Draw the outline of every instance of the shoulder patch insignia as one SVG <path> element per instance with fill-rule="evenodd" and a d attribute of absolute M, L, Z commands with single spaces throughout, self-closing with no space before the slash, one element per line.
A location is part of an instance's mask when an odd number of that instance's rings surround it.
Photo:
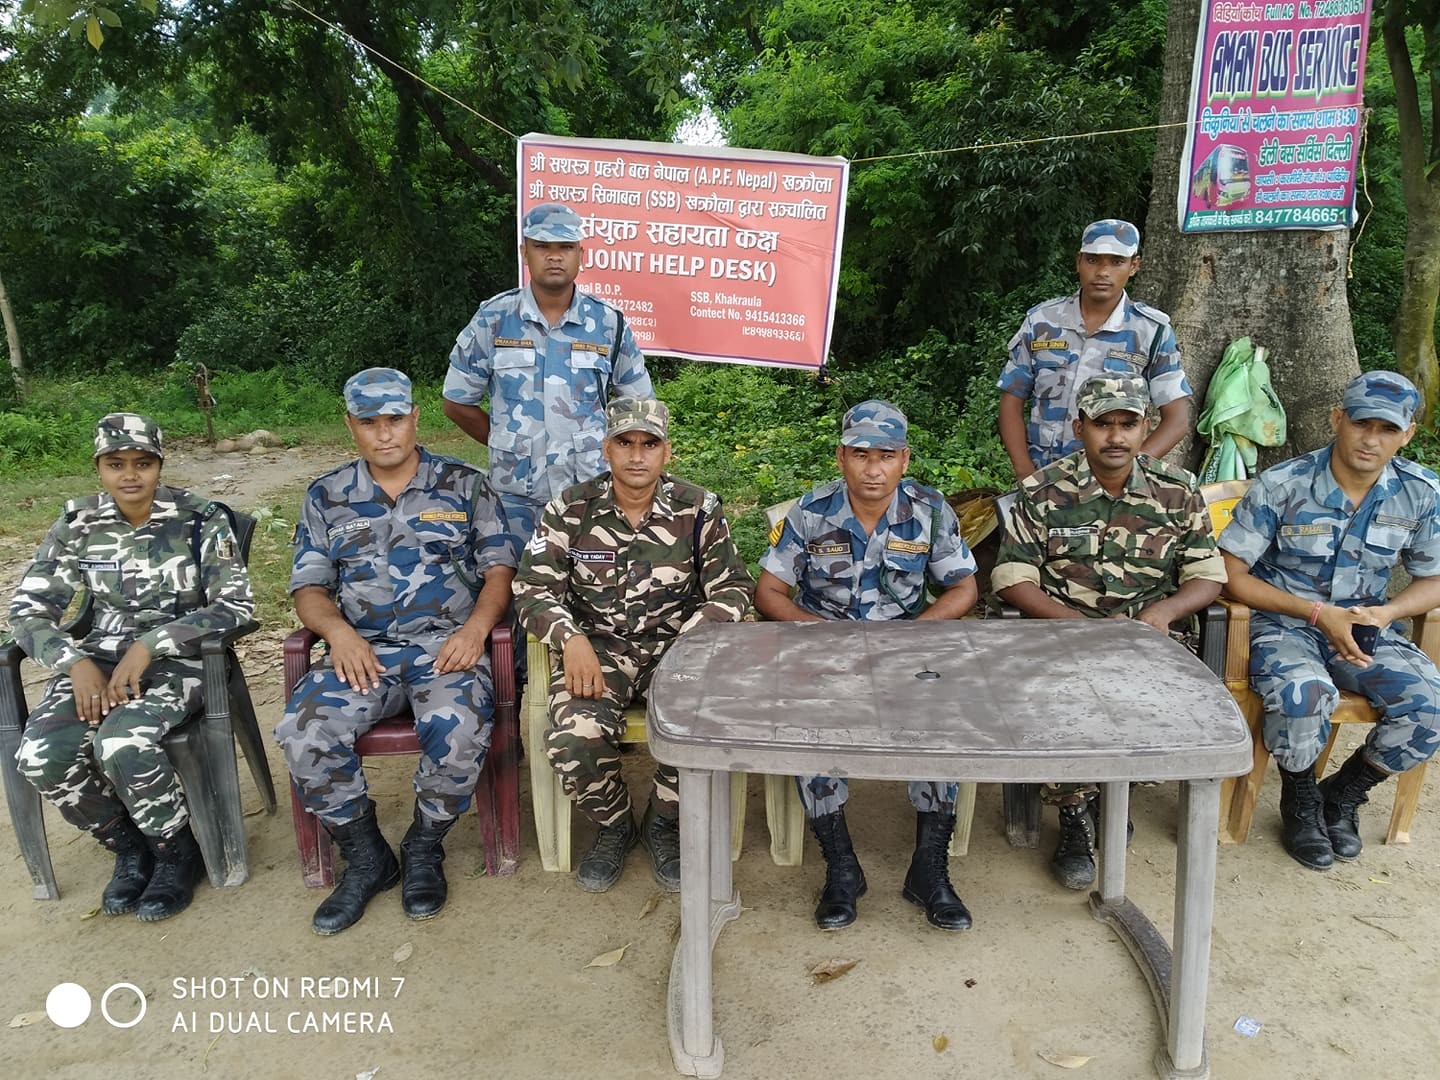
<path fill-rule="evenodd" d="M 235 546 L 231 537 L 227 534 L 218 537 L 216 548 L 218 557 L 223 560 L 230 560 L 234 558 L 235 552 Z"/>
<path fill-rule="evenodd" d="M 784 527 L 784 519 L 782 519 L 774 525 L 768 534 L 767 539 L 768 544 L 772 547 L 778 543 L 783 533 Z"/>
<path fill-rule="evenodd" d="M 1052 350 L 1057 351 L 1069 349 L 1069 343 L 1064 339 L 1038 339 L 1030 342 L 1029 347 L 1031 351 L 1039 351 Z"/>
<path fill-rule="evenodd" d="M 548 545 L 546 537 L 538 531 L 530 537 L 526 544 L 526 550 L 533 555 L 537 556 L 542 555 L 547 551 Z"/>
<path fill-rule="evenodd" d="M 702 509 L 707 515 L 713 512 L 720 502 L 719 496 L 712 492 L 706 491 L 702 504 Z"/>
<path fill-rule="evenodd" d="M 454 522 L 464 522 L 468 520 L 468 514 L 464 511 L 426 511 L 419 514 L 419 520 L 423 522 L 443 521 Z"/>

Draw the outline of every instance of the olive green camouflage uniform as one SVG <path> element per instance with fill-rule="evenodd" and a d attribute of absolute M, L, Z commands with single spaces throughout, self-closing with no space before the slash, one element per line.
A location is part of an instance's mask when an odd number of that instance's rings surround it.
<path fill-rule="evenodd" d="M 1100 487 L 1082 449 L 1039 470 L 1020 483 L 1018 496 L 1006 523 L 1005 536 L 991 580 L 996 591 L 1025 582 L 1037 584 L 1049 597 L 1092 618 L 1134 617 L 1148 606 L 1174 593 L 1182 583 L 1196 578 L 1225 582 L 1224 558 L 1218 553 L 1206 505 L 1191 473 L 1142 453 L 1135 458 L 1124 492 L 1113 498 Z M 1046 787 L 1046 801 L 1076 802 L 1080 794 L 1095 790 L 1093 786 L 1066 785 Z"/>
<path fill-rule="evenodd" d="M 550 685 L 550 725 L 546 738 L 546 755 L 581 812 L 601 826 L 615 824 L 631 811 L 630 798 L 620 774 L 619 739 L 625 728 L 624 710 L 644 693 L 662 653 L 679 634 L 703 621 L 739 621 L 753 599 L 753 582 L 733 542 L 717 496 L 697 486 L 661 473 L 651 511 L 636 528 L 614 500 L 610 473 L 569 488 L 548 504 L 523 556 L 512 590 L 520 625 L 551 647 L 555 670 Z M 574 698 L 565 690 L 563 643 L 583 633 L 596 651 L 605 684 L 601 700 Z M 679 809 L 676 770 L 663 765 L 656 770 L 653 797 L 657 814 L 673 817 Z M 703 513 L 698 578 L 694 546 L 696 517 Z"/>
<path fill-rule="evenodd" d="M 181 788 L 159 740 L 201 703 L 202 671 L 199 650 L 202 639 L 232 629 L 253 615 L 249 578 L 227 515 L 215 504 L 183 490 L 158 486 L 148 522 L 132 527 L 108 493 L 72 500 L 42 542 L 11 603 L 10 618 L 17 642 L 36 662 L 59 671 L 28 720 L 17 758 L 19 770 L 73 825 L 92 832 L 126 812 L 145 835 L 173 836 L 189 819 Z M 107 677 L 134 642 L 144 642 L 153 658 L 142 679 L 142 696 L 111 709 L 98 726 L 92 727 L 77 714 L 69 672 L 82 658 L 94 660 Z M 94 598 L 92 630 L 78 642 L 60 628 L 73 596 L 86 589 Z M 199 519 L 199 565 L 192 545 Z"/>

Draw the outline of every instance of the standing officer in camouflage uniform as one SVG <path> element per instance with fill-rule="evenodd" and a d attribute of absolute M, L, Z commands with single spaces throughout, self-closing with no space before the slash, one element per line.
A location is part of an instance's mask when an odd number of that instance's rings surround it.
<path fill-rule="evenodd" d="M 521 545 L 530 537 L 542 507 L 571 485 L 595 478 L 604 468 L 601 451 L 607 396 L 654 398 L 645 362 L 620 311 L 574 286 L 584 251 L 580 216 L 567 206 L 548 202 L 534 207 L 522 220 L 522 254 L 531 279 L 527 286 L 499 294 L 484 302 L 456 340 L 444 389 L 444 411 L 463 431 L 488 448 L 490 483 L 503 502 L 511 529 Z M 488 397 L 489 411 L 480 405 Z"/>
<path fill-rule="evenodd" d="M 1429 759 L 1440 745 L 1440 674 L 1429 659 L 1393 627 L 1396 620 L 1424 613 L 1440 604 L 1440 522 L 1436 518 L 1440 480 L 1429 470 L 1396 455 L 1413 437 L 1420 395 L 1408 380 L 1394 372 L 1374 371 L 1350 381 L 1330 418 L 1335 437 L 1331 444 L 1264 471 L 1238 505 L 1219 542 L 1229 571 L 1228 595 L 1252 608 L 1250 682 L 1264 704 L 1263 737 L 1281 772 L 1282 840 L 1288 853 L 1307 868 L 1322 870 L 1361 853 L 1357 813 L 1370 788 Z M 1328 739 L 1339 688 L 1362 694 L 1382 713 L 1362 748 L 1318 786 L 1312 769 Z M 1399 562 L 1414 580 L 1393 598 L 1386 600 L 1391 569 Z M 1377 635 L 1374 646 L 1357 645 L 1362 627 Z"/>
<path fill-rule="evenodd" d="M 95 434 L 95 456 L 103 494 L 72 500 L 44 539 L 11 604 L 10 617 L 17 642 L 34 660 L 59 672 L 27 721 L 17 758 L 19 771 L 71 823 L 94 836 L 115 855 L 114 875 L 102 895 L 102 909 L 108 916 L 135 911 L 141 921 L 163 920 L 187 908 L 205 866 L 190 827 L 185 797 L 160 740 L 200 705 L 203 683 L 200 642 L 210 635 L 231 631 L 252 617 L 250 581 L 227 515 L 217 504 L 159 482 L 163 456 L 162 433 L 151 420 L 132 413 L 115 413 L 100 420 Z M 79 642 L 60 628 L 72 598 L 84 589 L 92 596 L 92 625 Z"/>
<path fill-rule="evenodd" d="M 1147 381 L 1150 401 L 1159 409 L 1160 422 L 1141 448 L 1152 457 L 1161 458 L 1183 438 L 1190 426 L 1190 387 L 1182 369 L 1178 347 L 1167 314 L 1129 298 L 1124 286 L 1139 269 L 1139 233 L 1134 225 L 1115 218 L 1094 222 L 1085 229 L 1076 263 L 1080 289 L 1070 296 L 1050 300 L 1031 309 L 1009 345 L 1009 358 L 1000 379 L 999 429 L 1018 480 L 1082 447 L 1072 432 L 1078 391 L 1090 377 L 1103 373 L 1138 375 Z M 1023 414 L 1026 401 L 1032 402 L 1028 425 Z"/>
<path fill-rule="evenodd" d="M 600 827 L 593 846 L 576 868 L 576 882 L 585 891 L 604 892 L 620 878 L 625 854 L 641 839 L 649 851 L 656 881 L 671 892 L 679 889 L 678 782 L 674 768 L 658 765 L 643 824 L 637 832 L 627 787 L 621 777 L 619 747 L 626 707 L 643 694 L 665 649 L 680 634 L 703 621 L 738 621 L 747 613 L 754 585 L 735 547 L 718 496 L 661 471 L 670 456 L 667 408 L 659 401 L 622 398 L 609 405 L 604 453 L 611 471 L 569 488 L 549 503 L 523 557 L 514 587 L 515 603 L 523 627 L 561 656 L 550 685 L 550 723 L 544 751 L 579 811 Z"/>
<path fill-rule="evenodd" d="M 355 375 L 345 384 L 346 422 L 362 457 L 315 480 L 307 492 L 298 522 L 290 587 L 300 621 L 326 641 L 329 655 L 296 688 L 275 734 L 304 803 L 336 840 L 347 862 L 346 874 L 314 915 L 313 928 L 322 935 L 337 933 L 358 921 L 371 897 L 403 880 L 402 908 L 411 919 L 427 919 L 439 913 L 447 897 L 442 840 L 459 815 L 468 810 L 489 744 L 495 698 L 485 640 L 505 612 L 517 554 L 500 507 L 480 470 L 456 459 L 434 455 L 416 444 L 418 408 L 413 405 L 410 380 L 394 368 L 370 368 Z M 377 722 L 402 710 L 408 701 L 422 750 L 414 779 L 416 798 L 412 823 L 401 843 L 402 867 L 380 833 L 354 741 Z"/>
<path fill-rule="evenodd" d="M 956 516 L 939 492 L 902 477 L 909 463 L 907 420 L 900 410 L 885 402 L 870 400 L 852 407 L 844 417 L 837 460 L 843 476 L 803 495 L 771 533 L 756 592 L 756 608 L 769 619 L 789 621 L 923 619 L 954 619 L 966 613 L 977 600 L 976 565 L 960 533 Z M 909 783 L 909 796 L 917 811 L 916 844 L 903 889 L 903 897 L 924 908 L 929 922 L 943 930 L 969 929 L 972 917 L 948 880 L 948 846 L 955 822 L 956 782 L 917 780 Z M 853 850 L 844 813 L 849 784 L 841 777 L 796 778 L 806 813 L 826 860 L 826 878 L 814 916 L 820 929 L 839 929 L 856 921 L 856 901 L 867 889 L 863 871 Z M 927 582 L 943 591 L 927 609 Z"/>
<path fill-rule="evenodd" d="M 1132 618 L 1165 633 L 1172 623 L 1208 606 L 1218 595 L 1226 577 L 1203 498 L 1191 473 L 1140 452 L 1146 441 L 1148 396 L 1143 378 L 1117 375 L 1092 377 L 1081 389 L 1073 431 L 1082 448 L 1022 480 L 992 577 L 993 587 L 1006 602 L 1035 618 Z M 1058 806 L 1062 833 L 1050 866 L 1057 881 L 1068 888 L 1085 889 L 1095 880 L 1095 802 L 1099 791 L 1094 785 L 1048 784 L 1042 789 L 1045 802 Z"/>

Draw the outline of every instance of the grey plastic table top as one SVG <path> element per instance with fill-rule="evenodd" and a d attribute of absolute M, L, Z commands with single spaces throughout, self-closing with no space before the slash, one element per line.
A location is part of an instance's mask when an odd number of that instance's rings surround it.
<path fill-rule="evenodd" d="M 1241 775 L 1252 768 L 1252 742 L 1247 726 L 1225 685 L 1184 647 L 1149 627 L 1127 620 L 939 620 L 935 621 L 704 624 L 677 640 L 662 658 L 649 691 L 648 734 L 652 755 L 666 764 L 693 768 L 897 779 L 939 778 L 996 782 L 1181 780 Z"/>

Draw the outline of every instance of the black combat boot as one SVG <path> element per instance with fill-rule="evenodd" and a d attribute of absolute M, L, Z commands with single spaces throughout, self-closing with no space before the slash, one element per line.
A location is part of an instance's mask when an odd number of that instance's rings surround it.
<path fill-rule="evenodd" d="M 179 831 L 167 838 L 147 837 L 154 857 L 154 868 L 147 886 L 139 898 L 136 913 L 139 921 L 158 921 L 169 918 L 181 912 L 191 903 L 195 885 L 205 873 L 203 858 L 188 821 Z"/>
<path fill-rule="evenodd" d="M 1093 884 L 1096 874 L 1095 852 L 1096 848 L 1096 825 L 1088 801 L 1075 805 L 1059 806 L 1060 832 L 1059 841 L 1050 863 L 1052 875 L 1059 884 L 1073 890 L 1082 890 Z"/>
<path fill-rule="evenodd" d="M 650 854 L 653 875 L 656 882 L 668 892 L 680 891 L 681 871 L 678 825 L 677 818 L 659 813 L 652 802 L 646 811 L 641 830 L 641 840 Z"/>
<path fill-rule="evenodd" d="M 380 833 L 373 802 L 368 802 L 361 817 L 342 826 L 324 826 L 340 848 L 346 867 L 334 890 L 316 909 L 311 926 L 318 935 L 329 936 L 345 930 L 360 919 L 369 901 L 381 892 L 394 887 L 401 879 L 400 866 L 393 851 Z"/>
<path fill-rule="evenodd" d="M 115 856 L 114 872 L 102 895 L 102 911 L 107 915 L 127 914 L 134 911 L 151 878 L 155 864 L 154 858 L 146 839 L 130 819 L 122 814 L 94 832 L 96 839 Z"/>
<path fill-rule="evenodd" d="M 583 890 L 589 892 L 604 892 L 613 886 L 621 875 L 626 854 L 638 844 L 640 834 L 628 806 L 621 817 L 611 825 L 600 826 L 592 846 L 576 867 L 576 883 Z"/>
<path fill-rule="evenodd" d="M 856 902 L 868 890 L 863 871 L 854 853 L 843 809 L 810 820 L 810 824 L 826 861 L 826 877 L 814 914 L 817 926 L 823 930 L 840 929 L 853 923 L 857 917 Z"/>
<path fill-rule="evenodd" d="M 1324 801 L 1312 770 L 1308 768 L 1293 773 L 1281 768 L 1282 789 L 1280 803 L 1282 826 L 1282 844 L 1291 857 L 1307 868 L 1319 871 L 1328 870 L 1333 864 L 1333 848 L 1326 828 L 1323 810 Z"/>
<path fill-rule="evenodd" d="M 955 822 L 954 812 L 917 812 L 916 831 L 916 845 L 902 891 L 904 898 L 924 908 L 929 923 L 943 930 L 958 931 L 972 928 L 972 919 L 962 900 L 955 892 L 948 876 L 948 849 Z"/>
<path fill-rule="evenodd" d="M 446 902 L 449 888 L 442 868 L 445 856 L 442 841 L 456 820 L 432 821 L 424 816 L 417 801 L 412 824 L 400 844 L 402 872 L 402 909 L 407 917 L 418 920 L 431 918 L 438 914 Z"/>
<path fill-rule="evenodd" d="M 1366 760 L 1362 749 L 1356 751 L 1334 774 L 1319 782 L 1318 788 L 1323 800 L 1323 815 L 1334 857 L 1348 861 L 1358 857 L 1364 847 L 1358 832 L 1358 807 L 1368 801 L 1367 791 L 1388 778 L 1388 774 L 1377 769 Z"/>

